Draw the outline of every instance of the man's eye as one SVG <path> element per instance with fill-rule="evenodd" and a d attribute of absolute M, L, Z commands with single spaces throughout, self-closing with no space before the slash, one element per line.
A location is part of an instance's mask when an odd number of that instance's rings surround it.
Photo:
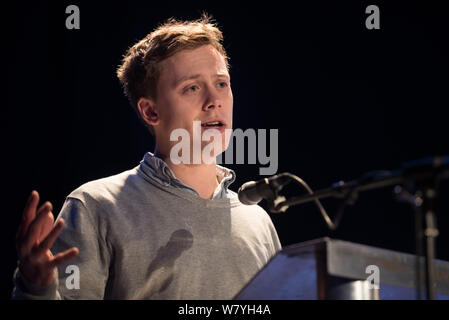
<path fill-rule="evenodd" d="M 218 84 L 220 88 L 224 88 L 228 86 L 228 83 L 226 82 L 221 82 Z"/>
<path fill-rule="evenodd" d="M 185 91 L 188 92 L 196 92 L 199 88 L 198 86 L 194 85 L 193 86 L 187 87 Z"/>

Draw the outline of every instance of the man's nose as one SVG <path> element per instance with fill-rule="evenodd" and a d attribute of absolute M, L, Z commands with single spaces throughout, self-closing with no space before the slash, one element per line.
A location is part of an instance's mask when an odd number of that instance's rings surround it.
<path fill-rule="evenodd" d="M 215 108 L 221 108 L 222 106 L 222 101 L 218 94 L 218 93 L 213 90 L 209 90 L 204 104 L 203 107 L 203 111 L 206 111 L 211 110 Z"/>

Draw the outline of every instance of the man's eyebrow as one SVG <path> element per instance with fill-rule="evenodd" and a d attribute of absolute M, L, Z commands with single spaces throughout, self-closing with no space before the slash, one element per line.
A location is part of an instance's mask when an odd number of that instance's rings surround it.
<path fill-rule="evenodd" d="M 224 72 L 219 72 L 221 73 L 218 73 L 214 76 L 217 77 L 223 77 L 230 78 L 230 75 L 229 74 Z"/>
<path fill-rule="evenodd" d="M 177 86 L 183 82 L 189 80 L 191 80 L 196 79 L 201 77 L 201 75 L 199 74 L 192 74 L 194 75 L 185 76 L 181 77 L 177 79 L 176 78 L 175 85 L 176 86 Z"/>
<path fill-rule="evenodd" d="M 175 80 L 175 86 L 177 86 L 183 82 L 189 80 L 197 79 L 203 76 L 200 74 L 192 74 L 194 75 L 184 76 L 179 78 Z M 223 72 L 213 75 L 217 78 L 223 77 L 230 78 L 229 74 Z"/>

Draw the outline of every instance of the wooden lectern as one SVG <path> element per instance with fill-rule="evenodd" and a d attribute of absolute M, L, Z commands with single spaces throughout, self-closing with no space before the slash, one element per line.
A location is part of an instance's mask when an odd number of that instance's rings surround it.
<path fill-rule="evenodd" d="M 235 298 L 239 300 L 303 300 L 330 299 L 363 300 L 378 299 L 413 300 L 418 298 L 416 287 L 418 280 L 416 272 L 417 259 L 415 255 L 402 253 L 344 241 L 327 238 L 322 238 L 289 246 L 285 248 L 272 258 L 270 262 L 247 284 Z M 434 285 L 437 299 L 449 300 L 449 262 L 439 260 L 435 260 Z M 422 290 L 421 297 L 424 297 L 424 280 L 422 280 Z"/>

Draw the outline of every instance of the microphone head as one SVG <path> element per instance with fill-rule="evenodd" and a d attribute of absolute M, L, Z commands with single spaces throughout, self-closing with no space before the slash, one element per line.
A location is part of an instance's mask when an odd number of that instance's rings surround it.
<path fill-rule="evenodd" d="M 247 205 L 254 205 L 261 201 L 262 199 L 266 199 L 270 201 L 274 201 L 278 191 L 281 190 L 284 185 L 291 181 L 291 177 L 287 174 L 279 174 L 281 175 L 276 175 L 269 178 L 265 178 L 258 181 L 252 181 L 245 183 L 239 188 L 238 193 L 238 197 L 241 203 Z"/>
<path fill-rule="evenodd" d="M 260 197 L 252 190 L 256 190 L 256 182 L 254 181 L 250 181 L 245 183 L 240 187 L 238 191 L 238 195 L 239 201 L 243 204 L 248 205 L 252 205 L 256 204 L 262 200 L 262 197 Z"/>

